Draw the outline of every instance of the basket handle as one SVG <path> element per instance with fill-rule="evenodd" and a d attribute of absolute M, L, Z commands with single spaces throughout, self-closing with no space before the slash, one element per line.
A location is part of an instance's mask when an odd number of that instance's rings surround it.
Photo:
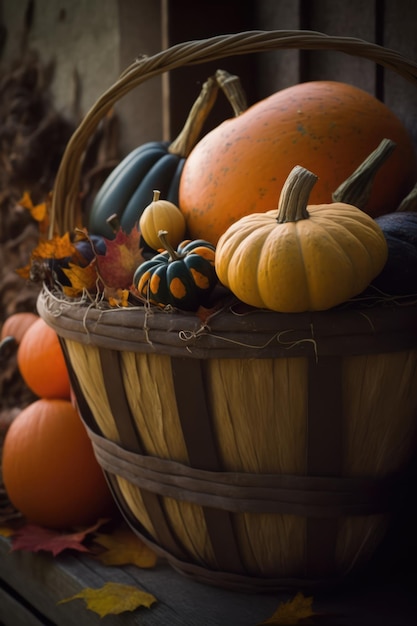
<path fill-rule="evenodd" d="M 300 30 L 275 30 L 271 31 L 249 31 L 181 43 L 160 52 L 152 56 L 144 56 L 138 59 L 125 70 L 114 84 L 101 95 L 85 116 L 68 143 L 56 176 L 51 205 L 51 230 L 61 234 L 73 231 L 74 219 L 79 203 L 79 189 L 83 157 L 90 138 L 99 124 L 115 103 L 136 87 L 153 77 L 183 66 L 201 64 L 227 57 L 282 49 L 333 50 L 368 59 L 389 69 L 411 82 L 417 83 L 417 64 L 409 60 L 393 50 L 355 38 L 330 36 L 319 32 Z"/>

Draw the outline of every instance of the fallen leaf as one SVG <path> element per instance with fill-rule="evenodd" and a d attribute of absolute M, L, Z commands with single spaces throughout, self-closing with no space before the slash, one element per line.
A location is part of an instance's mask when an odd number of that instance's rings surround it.
<path fill-rule="evenodd" d="M 128 611 L 133 611 L 140 607 L 149 607 L 157 601 L 153 595 L 143 591 L 134 586 L 120 584 L 118 583 L 109 582 L 99 589 L 86 588 L 73 596 L 59 601 L 58 604 L 61 604 L 78 599 L 84 599 L 88 609 L 95 612 L 101 617 L 112 614 L 118 614 Z"/>
<path fill-rule="evenodd" d="M 132 564 L 142 568 L 150 568 L 154 567 L 157 561 L 157 555 L 138 537 L 128 527 L 123 527 L 113 531 L 111 534 L 97 534 L 94 538 L 94 542 L 107 549 L 96 556 L 104 565 L 119 565 Z"/>
<path fill-rule="evenodd" d="M 258 625 L 259 626 L 269 625 L 274 626 L 286 626 L 301 625 L 303 621 L 317 614 L 312 609 L 313 597 L 306 597 L 299 591 L 294 598 L 286 602 L 280 603 L 277 609 L 272 616 Z"/>
<path fill-rule="evenodd" d="M 33 524 L 27 524 L 16 531 L 12 537 L 12 551 L 19 551 L 19 550 L 32 552 L 47 551 L 56 556 L 65 550 L 75 550 L 81 552 L 89 552 L 89 549 L 82 543 L 88 535 L 95 532 L 98 528 L 104 524 L 107 520 L 100 520 L 94 525 L 81 531 L 65 533 L 49 529 Z"/>

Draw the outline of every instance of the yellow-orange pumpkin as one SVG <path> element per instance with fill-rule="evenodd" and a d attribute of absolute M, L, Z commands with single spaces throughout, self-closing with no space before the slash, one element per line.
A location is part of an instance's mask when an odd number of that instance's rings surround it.
<path fill-rule="evenodd" d="M 27 386 L 39 397 L 70 399 L 70 379 L 57 333 L 50 327 L 46 323 L 40 316 L 25 332 L 18 347 L 17 362 L 20 373 Z"/>
<path fill-rule="evenodd" d="M 10 501 L 29 521 L 47 527 L 61 529 L 90 524 L 113 511 L 113 501 L 103 473 L 94 455 L 92 444 L 77 412 L 69 400 L 39 399 L 28 406 L 14 419 L 6 434 L 3 447 L 2 470 L 4 485 Z"/>
<path fill-rule="evenodd" d="M 384 137 L 389 138 L 397 144 L 396 150 L 377 174 L 366 212 L 373 216 L 391 211 L 409 191 L 417 178 L 417 161 L 412 142 L 406 129 L 394 113 L 381 102 L 366 92 L 354 86 L 334 81 L 314 81 L 293 86 L 278 92 L 259 102 L 237 117 L 227 120 L 207 134 L 194 148 L 186 161 L 180 182 L 179 205 L 186 219 L 189 236 L 193 238 L 203 238 L 216 245 L 220 235 L 241 216 L 273 209 L 280 192 L 291 169 L 298 165 L 316 173 L 319 179 L 310 199 L 311 204 L 331 203 L 333 192 L 379 144 Z"/>
<path fill-rule="evenodd" d="M 240 219 L 220 237 L 216 250 L 215 267 L 219 280 L 241 300 L 249 305 L 285 313 L 326 310 L 344 302 L 363 291 L 383 268 L 388 256 L 387 242 L 382 231 L 374 219 L 356 207 L 341 202 L 308 206 L 308 200 L 317 180 L 315 174 L 297 165 L 291 172 L 281 192 L 277 210 L 251 214 Z"/>

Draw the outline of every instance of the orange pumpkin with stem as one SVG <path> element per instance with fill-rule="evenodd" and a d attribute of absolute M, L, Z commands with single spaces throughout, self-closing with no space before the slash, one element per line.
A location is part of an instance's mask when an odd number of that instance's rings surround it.
<path fill-rule="evenodd" d="M 10 501 L 29 521 L 45 527 L 61 529 L 92 524 L 102 517 L 108 516 L 114 509 L 113 502 L 105 477 L 94 455 L 93 447 L 77 411 L 69 401 L 56 399 L 39 399 L 26 407 L 14 420 L 7 431 L 3 445 L 2 462 L 3 482 Z"/>
<path fill-rule="evenodd" d="M 18 348 L 17 357 L 18 368 L 24 381 L 34 394 L 40 397 L 70 399 L 70 380 L 64 357 L 57 334 L 40 316 L 25 332 Z"/>
<path fill-rule="evenodd" d="M 381 102 L 363 90 L 344 83 L 329 81 L 312 81 L 284 89 L 259 102 L 237 116 L 224 122 L 204 136 L 195 146 L 185 162 L 179 188 L 179 206 L 186 219 L 188 233 L 191 238 L 203 238 L 216 245 L 219 238 L 234 222 L 245 215 L 264 212 L 274 206 L 290 170 L 298 164 L 318 175 L 318 182 L 311 195 L 311 204 L 326 204 L 332 202 L 332 193 L 386 137 L 398 144 L 395 152 L 381 168 L 375 179 L 369 203 L 365 209 L 371 216 L 390 212 L 411 189 L 417 177 L 417 161 L 411 137 L 397 116 Z"/>

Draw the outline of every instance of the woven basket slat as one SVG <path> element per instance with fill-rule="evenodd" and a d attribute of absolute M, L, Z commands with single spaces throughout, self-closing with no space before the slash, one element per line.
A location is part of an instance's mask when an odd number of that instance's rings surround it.
<path fill-rule="evenodd" d="M 404 473 L 415 450 L 417 434 L 417 307 L 416 303 L 361 301 L 320 313 L 284 314 L 254 310 L 232 300 L 204 321 L 192 314 L 157 309 L 147 305 L 110 310 L 105 303 L 68 299 L 44 286 L 38 301 L 39 313 L 60 335 L 85 424 L 119 507 L 137 534 L 184 575 L 233 589 L 266 591 L 291 586 L 315 586 L 337 580 L 370 558 L 385 532 L 402 491 Z M 71 138 L 59 169 L 53 194 L 51 231 L 70 232 L 79 221 L 79 186 L 83 157 L 93 131 L 115 102 L 153 77 L 186 65 L 201 64 L 222 58 L 285 49 L 303 49 L 336 51 L 369 59 L 417 85 L 417 65 L 391 50 L 350 37 L 332 37 L 312 31 L 252 31 L 179 44 L 156 55 L 137 59 L 95 103 Z"/>

